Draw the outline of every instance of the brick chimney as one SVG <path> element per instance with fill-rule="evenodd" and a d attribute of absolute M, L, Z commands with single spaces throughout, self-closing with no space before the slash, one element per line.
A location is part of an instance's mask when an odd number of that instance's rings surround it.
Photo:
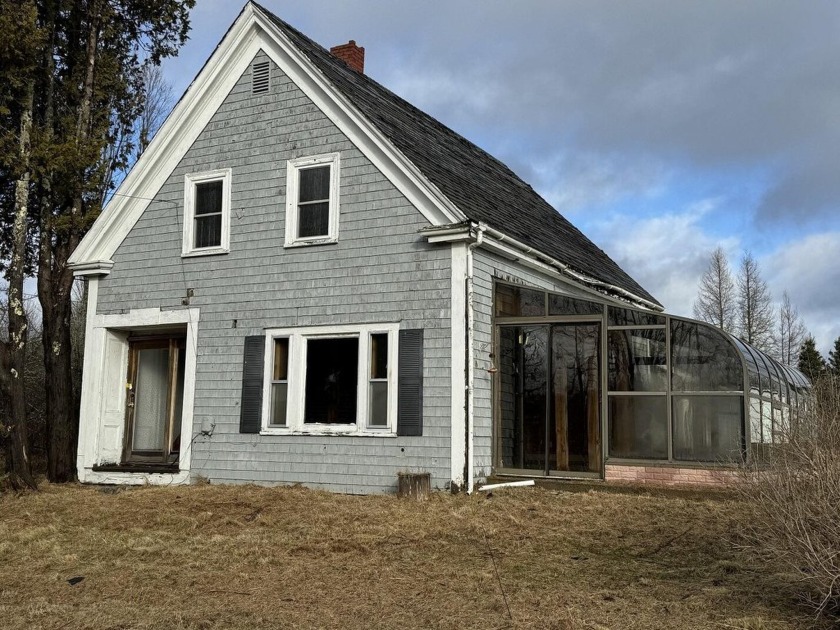
<path fill-rule="evenodd" d="M 357 46 L 355 40 L 351 40 L 346 44 L 335 46 L 330 49 L 330 53 L 345 62 L 351 68 L 360 73 L 364 73 L 364 62 L 365 48 Z"/>

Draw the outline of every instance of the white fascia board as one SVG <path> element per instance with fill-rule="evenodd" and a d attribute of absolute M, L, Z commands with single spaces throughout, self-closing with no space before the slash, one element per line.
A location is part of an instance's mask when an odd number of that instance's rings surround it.
<path fill-rule="evenodd" d="M 225 99 L 259 49 L 259 36 L 253 19 L 254 9 L 250 3 L 244 9 L 226 36 L 166 120 L 145 151 L 118 188 L 110 202 L 70 257 L 69 264 L 74 268 L 92 261 L 111 259 L 114 253 L 193 143 Z"/>
<path fill-rule="evenodd" d="M 119 246 L 220 106 L 256 54 L 262 49 L 364 154 L 378 167 L 433 225 L 463 221 L 465 216 L 336 89 L 270 20 L 249 3 L 245 8 L 136 164 L 117 189 L 113 198 L 70 257 L 69 264 L 75 269 L 96 261 L 109 261 Z"/>
<path fill-rule="evenodd" d="M 269 35 L 265 52 L 323 112 L 401 192 L 433 225 L 449 224 L 465 220 L 466 216 L 401 152 L 343 95 L 287 37 L 277 25 L 257 10 L 256 21 Z"/>

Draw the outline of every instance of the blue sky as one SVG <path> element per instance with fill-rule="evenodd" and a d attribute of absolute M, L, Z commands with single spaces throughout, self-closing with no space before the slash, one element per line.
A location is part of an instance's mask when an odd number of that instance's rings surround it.
<path fill-rule="evenodd" d="M 690 315 L 698 281 L 712 249 L 721 244 L 736 268 L 745 249 L 753 252 L 776 299 L 787 289 L 824 354 L 840 332 L 840 39 L 840 3 L 829 1 L 802 3 L 756 0 L 679 3 L 664 1 L 430 0 L 423 2 L 311 0 L 262 0 L 264 6 L 326 47 L 354 40 L 366 49 L 366 73 L 505 162 L 657 297 L 670 312 Z M 199 0 L 192 14 L 191 41 L 162 67 L 177 96 L 183 92 L 243 6 L 219 0 Z"/>

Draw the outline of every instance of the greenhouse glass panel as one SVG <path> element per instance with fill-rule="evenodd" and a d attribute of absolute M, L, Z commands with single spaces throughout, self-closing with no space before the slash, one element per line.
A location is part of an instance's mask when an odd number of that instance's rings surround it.
<path fill-rule="evenodd" d="M 545 292 L 503 284 L 497 284 L 495 288 L 495 304 L 497 317 L 536 316 L 545 316 Z"/>
<path fill-rule="evenodd" d="M 709 325 L 672 319 L 671 323 L 672 379 L 672 387 L 674 391 L 741 391 L 743 387 L 743 367 L 739 353 L 727 337 Z"/>
<path fill-rule="evenodd" d="M 608 326 L 641 326 L 662 325 L 666 325 L 666 318 L 662 315 L 637 310 L 609 307 L 608 310 Z"/>
<path fill-rule="evenodd" d="M 629 396 L 609 396 L 609 453 L 611 457 L 642 459 L 666 459 L 668 455 L 667 414 L 667 396 Z"/>
<path fill-rule="evenodd" d="M 664 329 L 642 329 L 640 330 L 614 330 L 608 332 L 608 391 L 665 392 L 667 388 L 666 337 Z"/>
<path fill-rule="evenodd" d="M 711 395 L 687 396 L 673 395 L 673 454 L 675 459 L 691 461 L 716 462 L 733 462 L 741 459 L 741 443 L 743 407 L 743 398 L 739 396 L 715 396 Z"/>
<path fill-rule="evenodd" d="M 589 301 L 572 298 L 571 297 L 557 294 L 549 294 L 548 299 L 548 315 L 596 315 L 601 316 L 603 312 L 603 305 Z"/>

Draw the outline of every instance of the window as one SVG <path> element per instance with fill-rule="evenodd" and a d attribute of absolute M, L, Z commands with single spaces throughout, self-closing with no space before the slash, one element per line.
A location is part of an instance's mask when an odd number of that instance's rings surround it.
<path fill-rule="evenodd" d="M 267 331 L 266 354 L 266 388 L 270 393 L 264 400 L 262 429 L 263 433 L 394 433 L 396 429 L 397 387 L 397 342 L 398 324 L 304 328 Z"/>
<path fill-rule="evenodd" d="M 182 255 L 201 255 L 225 253 L 229 252 L 230 230 L 231 169 L 185 175 L 184 229 Z"/>
<path fill-rule="evenodd" d="M 301 246 L 336 242 L 338 238 L 338 227 L 339 207 L 338 198 L 339 176 L 339 153 L 291 160 L 287 165 L 286 223 L 285 246 Z"/>

